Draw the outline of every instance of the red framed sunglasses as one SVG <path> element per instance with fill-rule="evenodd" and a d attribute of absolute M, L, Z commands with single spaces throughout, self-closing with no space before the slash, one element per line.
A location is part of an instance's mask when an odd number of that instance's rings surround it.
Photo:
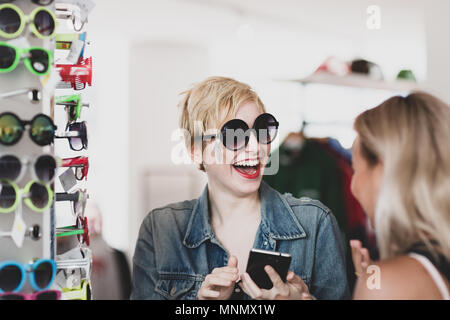
<path fill-rule="evenodd" d="M 64 64 L 56 64 L 56 67 L 61 77 L 63 84 L 58 84 L 57 88 L 71 88 L 75 90 L 81 90 L 85 89 L 86 85 L 92 86 L 92 57 L 84 58 L 80 58 L 77 64 L 72 65 Z"/>
<path fill-rule="evenodd" d="M 68 167 L 75 168 L 75 175 L 76 179 L 80 181 L 84 179 L 88 180 L 87 179 L 89 167 L 89 161 L 88 157 L 81 156 L 77 157 L 71 158 L 66 158 L 62 159 L 62 167 Z"/>
<path fill-rule="evenodd" d="M 77 219 L 76 225 L 64 227 L 56 228 L 57 232 L 55 237 L 60 237 L 77 235 L 78 241 L 82 244 L 86 244 L 88 247 L 90 244 L 90 238 L 89 234 L 88 221 L 87 217 L 81 218 L 83 217 L 78 216 Z"/>

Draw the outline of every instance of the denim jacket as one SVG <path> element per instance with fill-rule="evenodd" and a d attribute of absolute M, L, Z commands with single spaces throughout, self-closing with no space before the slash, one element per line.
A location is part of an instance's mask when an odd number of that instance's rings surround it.
<path fill-rule="evenodd" d="M 199 199 L 172 204 L 152 211 L 144 220 L 141 226 L 133 260 L 133 287 L 131 299 L 197 299 L 197 293 L 204 279 L 214 268 L 226 266 L 230 256 L 215 236 L 210 223 L 207 185 Z M 298 199 L 287 193 L 282 195 L 263 181 L 259 190 L 261 202 L 261 221 L 254 240 L 254 248 L 288 253 L 292 255 L 290 270 L 301 277 L 314 297 L 318 299 L 349 299 L 350 295 L 347 281 L 344 248 L 337 223 L 331 211 L 318 201 L 307 198 Z M 251 298 L 244 294 L 245 299 Z"/>

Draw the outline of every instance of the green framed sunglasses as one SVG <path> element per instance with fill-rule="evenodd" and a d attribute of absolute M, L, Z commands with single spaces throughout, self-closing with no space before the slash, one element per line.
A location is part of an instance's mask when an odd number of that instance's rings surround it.
<path fill-rule="evenodd" d="M 36 212 L 43 212 L 50 208 L 53 202 L 53 192 L 48 185 L 44 185 L 32 180 L 26 185 L 24 189 L 20 189 L 15 183 L 7 179 L 0 179 L 0 213 L 10 213 L 17 209 L 19 203 L 23 198 L 26 205 L 32 210 Z"/>
<path fill-rule="evenodd" d="M 47 75 L 50 71 L 50 66 L 52 62 L 53 56 L 52 52 L 46 49 L 38 47 L 32 47 L 25 49 L 14 46 L 5 42 L 0 42 L 0 73 L 5 73 L 10 72 L 16 68 L 23 57 L 25 66 L 29 69 L 30 72 L 38 76 L 42 76 Z"/>
<path fill-rule="evenodd" d="M 81 94 L 72 94 L 74 95 L 70 95 L 60 96 L 56 98 L 56 105 L 64 105 L 67 112 L 68 119 L 68 123 L 73 122 L 80 118 L 81 112 L 82 107 L 89 107 L 89 103 L 82 103 L 82 99 Z"/>
<path fill-rule="evenodd" d="M 13 4 L 6 3 L 0 5 L 0 37 L 11 39 L 20 36 L 24 30 L 26 25 L 30 24 L 31 32 L 37 37 L 41 39 L 46 39 L 51 38 L 55 35 L 57 23 L 55 14 L 50 10 L 44 7 L 38 7 L 33 10 L 30 15 L 26 16 L 19 7 Z"/>

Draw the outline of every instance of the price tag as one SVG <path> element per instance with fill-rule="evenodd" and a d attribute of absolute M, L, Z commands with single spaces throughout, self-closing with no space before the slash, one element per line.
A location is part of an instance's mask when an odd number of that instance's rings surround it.
<path fill-rule="evenodd" d="M 69 192 L 77 183 L 77 181 L 74 173 L 72 169 L 70 168 L 67 169 L 67 170 L 62 173 L 59 177 L 59 179 L 65 192 Z"/>
<path fill-rule="evenodd" d="M 67 277 L 66 282 L 66 288 L 72 288 L 77 287 L 80 285 L 81 279 L 81 272 L 73 269 L 72 274 L 71 274 Z"/>
<path fill-rule="evenodd" d="M 83 49 L 84 45 L 84 41 L 78 39 L 74 39 L 71 44 L 70 51 L 66 59 L 69 64 L 75 64 L 77 63 Z"/>
<path fill-rule="evenodd" d="M 91 0 L 57 0 L 57 3 L 71 4 L 79 7 L 82 21 L 86 21 L 89 14 L 95 6 L 95 3 Z"/>
<path fill-rule="evenodd" d="M 21 248 L 23 244 L 25 236 L 26 230 L 26 225 L 21 215 L 17 214 L 15 216 L 13 227 L 11 234 L 11 236 L 17 247 Z"/>
<path fill-rule="evenodd" d="M 95 6 L 95 3 L 91 0 L 73 0 L 73 4 L 77 5 L 80 8 L 82 21 L 86 21 L 88 17 L 89 14 Z"/>
<path fill-rule="evenodd" d="M 53 88 L 57 86 L 57 84 L 61 81 L 61 77 L 57 70 L 55 68 L 51 68 L 51 70 L 49 74 L 43 77 L 42 76 L 40 77 L 41 81 L 41 84 L 44 86 L 45 90 L 53 90 Z"/>

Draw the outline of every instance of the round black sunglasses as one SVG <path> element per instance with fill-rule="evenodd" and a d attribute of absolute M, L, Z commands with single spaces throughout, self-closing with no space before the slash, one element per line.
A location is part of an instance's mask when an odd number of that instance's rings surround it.
<path fill-rule="evenodd" d="M 274 116 L 268 113 L 263 113 L 256 118 L 252 128 L 250 129 L 246 122 L 240 119 L 232 119 L 224 124 L 220 132 L 216 134 L 206 135 L 202 136 L 203 140 L 208 140 L 214 138 L 219 138 L 227 149 L 234 151 L 236 151 L 246 147 L 249 143 L 251 131 L 254 131 L 258 142 L 264 144 L 270 144 L 275 138 L 278 131 L 279 123 Z"/>

